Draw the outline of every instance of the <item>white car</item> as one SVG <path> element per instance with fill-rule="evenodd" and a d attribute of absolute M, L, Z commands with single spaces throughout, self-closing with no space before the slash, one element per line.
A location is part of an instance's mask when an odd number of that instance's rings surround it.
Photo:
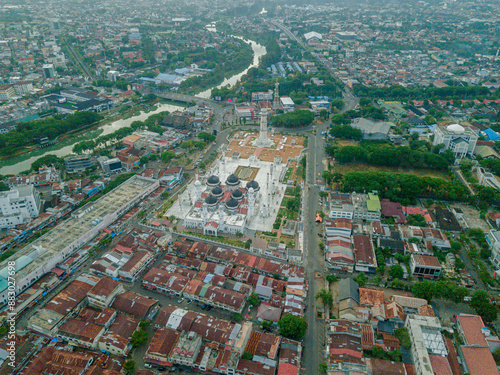
<path fill-rule="evenodd" d="M 184 298 L 182 298 L 177 301 L 180 305 L 183 301 L 184 303 Z"/>

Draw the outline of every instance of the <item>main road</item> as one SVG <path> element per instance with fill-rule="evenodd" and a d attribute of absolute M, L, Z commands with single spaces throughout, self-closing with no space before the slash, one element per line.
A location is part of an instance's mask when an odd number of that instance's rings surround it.
<path fill-rule="evenodd" d="M 320 301 L 316 301 L 315 294 L 322 285 L 317 285 L 317 275 L 325 276 L 325 261 L 324 252 L 319 250 L 319 244 L 322 239 L 318 234 L 321 230 L 321 226 L 317 226 L 315 222 L 316 212 L 324 209 L 319 201 L 320 186 L 318 182 L 321 178 L 322 173 L 326 168 L 325 137 L 321 134 L 329 129 L 329 121 L 321 124 L 314 126 L 315 134 L 309 136 L 306 172 L 306 179 L 304 184 L 303 205 L 304 239 L 304 265 L 306 277 L 309 288 L 306 301 L 308 308 L 305 313 L 305 317 L 308 324 L 308 330 L 304 342 L 305 351 L 304 351 L 302 367 L 309 373 L 318 373 L 318 365 L 325 360 L 324 356 L 325 350 L 325 321 L 316 317 L 316 306 L 323 307 Z M 358 101 L 349 93 L 344 93 L 345 107 L 342 112 L 355 108 Z"/>

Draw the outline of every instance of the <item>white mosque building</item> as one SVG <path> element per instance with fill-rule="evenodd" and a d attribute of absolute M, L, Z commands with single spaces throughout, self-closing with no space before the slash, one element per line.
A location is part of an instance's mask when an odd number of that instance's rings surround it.
<path fill-rule="evenodd" d="M 222 156 L 216 160 L 205 178 L 201 182 L 198 174 L 193 183 L 189 184 L 165 215 L 166 217 L 173 216 L 182 220 L 182 225 L 187 228 L 202 230 L 204 234 L 216 236 L 220 233 L 234 234 L 239 233 L 245 233 L 247 229 L 261 231 L 270 231 L 276 218 L 287 185 L 281 182 L 287 170 L 287 166 L 279 156 L 272 162 L 260 160 L 253 154 L 247 159 L 241 159 L 237 156 L 226 157 L 224 151 Z M 267 112 L 263 110 L 260 126 L 260 136 L 255 140 L 257 147 L 269 147 L 273 145 L 273 141 L 267 137 Z"/>
<path fill-rule="evenodd" d="M 202 229 L 204 234 L 217 236 L 219 232 L 229 233 L 230 234 L 243 233 L 246 228 L 248 217 L 253 216 L 255 212 L 256 200 L 259 196 L 260 188 L 259 184 L 254 180 L 248 182 L 244 185 L 235 174 L 231 174 L 227 178 L 225 182 L 220 181 L 219 177 L 215 175 L 209 176 L 204 187 L 198 179 L 195 183 L 195 199 L 194 206 L 184 219 L 184 226 L 187 228 Z"/>

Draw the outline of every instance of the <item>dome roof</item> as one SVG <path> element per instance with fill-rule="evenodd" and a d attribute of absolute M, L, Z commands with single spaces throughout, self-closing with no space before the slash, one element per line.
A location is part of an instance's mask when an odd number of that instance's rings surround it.
<path fill-rule="evenodd" d="M 211 190 L 211 194 L 217 197 L 217 196 L 221 196 L 223 193 L 223 191 L 221 187 L 217 186 L 215 187 Z"/>
<path fill-rule="evenodd" d="M 201 186 L 201 182 L 197 179 L 195 182 L 195 186 Z"/>
<path fill-rule="evenodd" d="M 454 124 L 447 126 L 447 130 L 454 133 L 459 134 L 463 133 L 465 132 L 465 128 L 462 126 L 458 124 Z"/>
<path fill-rule="evenodd" d="M 226 181 L 227 184 L 231 184 L 234 185 L 239 183 L 240 181 L 238 177 L 234 174 L 230 174 L 232 175 L 229 175 Z"/>
<path fill-rule="evenodd" d="M 226 207 L 229 208 L 236 208 L 238 205 L 238 201 L 236 199 L 232 198 L 231 198 L 227 201 L 226 202 Z"/>
<path fill-rule="evenodd" d="M 232 194 L 232 198 L 235 198 L 239 200 L 240 199 L 243 197 L 243 192 L 239 189 L 235 189 L 237 190 L 234 190 Z"/>
<path fill-rule="evenodd" d="M 205 203 L 209 205 L 215 205 L 217 202 L 217 198 L 213 195 L 212 194 L 208 195 L 205 199 Z"/>
<path fill-rule="evenodd" d="M 213 175 L 207 179 L 207 183 L 211 185 L 216 185 L 220 183 L 220 181 L 219 177 L 218 177 L 214 175 Z"/>
<path fill-rule="evenodd" d="M 254 191 L 258 191 L 260 188 L 258 182 L 254 180 L 250 181 L 246 184 L 246 189 L 249 190 L 251 188 L 253 188 Z"/>

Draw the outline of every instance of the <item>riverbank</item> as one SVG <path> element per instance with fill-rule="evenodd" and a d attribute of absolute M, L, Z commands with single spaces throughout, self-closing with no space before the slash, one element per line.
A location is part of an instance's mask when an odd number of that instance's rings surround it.
<path fill-rule="evenodd" d="M 41 149 L 33 150 L 28 152 L 6 160 L 0 161 L 0 175 L 15 175 L 31 168 L 31 164 L 39 158 L 51 154 L 59 157 L 63 157 L 72 154 L 73 145 L 79 142 L 90 139 L 109 134 L 121 128 L 129 126 L 134 121 L 145 121 L 150 115 L 165 111 L 171 112 L 185 109 L 187 103 L 177 104 L 179 103 L 168 101 L 170 102 L 157 105 L 155 110 L 150 111 L 136 107 L 132 108 L 125 113 L 111 118 L 106 118 L 97 125 L 95 131 L 87 131 L 80 135 L 71 137 L 65 142 L 58 142 L 56 145 Z M 220 84 L 199 93 L 195 96 L 209 100 L 213 88 L 218 88 L 229 85 L 231 87 L 235 85 L 248 70 L 259 65 L 260 58 L 266 54 L 267 52 L 265 47 L 251 40 L 246 40 L 240 37 L 234 36 L 251 45 L 253 53 L 253 61 L 245 70 L 226 79 Z"/>

